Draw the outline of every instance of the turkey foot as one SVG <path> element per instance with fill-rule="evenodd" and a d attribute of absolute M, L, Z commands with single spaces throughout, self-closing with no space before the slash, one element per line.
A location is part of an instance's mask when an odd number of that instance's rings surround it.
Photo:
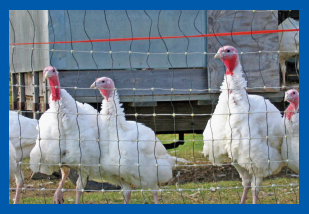
<path fill-rule="evenodd" d="M 53 199 L 53 203 L 56 204 L 63 204 L 64 201 L 63 196 L 63 192 L 59 189 L 57 189 L 54 195 Z"/>

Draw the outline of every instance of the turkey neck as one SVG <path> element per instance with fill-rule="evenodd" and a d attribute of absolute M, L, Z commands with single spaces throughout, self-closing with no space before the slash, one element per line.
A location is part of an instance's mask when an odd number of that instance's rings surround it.
<path fill-rule="evenodd" d="M 235 68 L 239 65 L 239 61 L 238 56 L 237 54 L 233 54 L 229 59 L 223 57 L 222 60 L 226 67 L 226 75 L 230 75 L 233 76 Z"/>
<path fill-rule="evenodd" d="M 238 63 L 235 68 L 235 69 L 231 71 L 232 70 L 227 69 L 227 71 L 224 77 L 224 80 L 222 84 L 221 89 L 222 92 L 220 96 L 224 96 L 226 100 L 230 100 L 228 101 L 233 103 L 237 105 L 237 102 L 241 100 L 247 100 L 247 94 L 245 88 L 247 87 L 247 83 L 243 76 L 242 66 Z M 229 74 L 232 72 L 233 75 Z"/>
<path fill-rule="evenodd" d="M 76 124 L 76 116 L 72 114 L 76 114 L 77 112 L 77 104 L 73 98 L 66 90 L 62 89 L 60 90 L 61 94 L 61 99 L 54 101 L 52 99 L 52 95 L 50 98 L 49 103 L 50 109 L 51 109 L 56 112 L 59 112 L 59 119 L 61 119 L 63 123 L 67 124 L 69 120 L 70 121 L 74 124 L 66 126 L 69 127 L 72 125 Z M 69 118 L 74 118 L 74 122 L 71 121 L 71 119 L 67 119 Z"/>
<path fill-rule="evenodd" d="M 119 96 L 116 90 L 114 91 L 113 91 L 107 101 L 106 96 L 104 99 L 102 103 L 102 109 L 101 114 L 109 116 L 109 118 L 111 118 L 116 117 L 116 113 L 118 119 L 123 118 L 125 118 L 124 113 L 124 109 L 122 108 L 122 104 L 120 103 Z"/>
<path fill-rule="evenodd" d="M 289 120 L 291 120 L 291 117 L 296 113 L 297 113 L 299 106 L 299 100 L 294 101 L 296 102 L 291 102 L 287 109 L 286 110 L 285 117 Z"/>
<path fill-rule="evenodd" d="M 51 91 L 52 101 L 56 101 L 61 99 L 60 94 L 60 85 L 58 76 L 54 76 L 54 77 L 48 79 Z"/>

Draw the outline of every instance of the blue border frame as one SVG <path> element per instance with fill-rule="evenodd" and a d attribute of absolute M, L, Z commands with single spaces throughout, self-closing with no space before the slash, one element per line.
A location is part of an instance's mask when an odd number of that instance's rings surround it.
<path fill-rule="evenodd" d="M 307 3 L 293 2 L 285 0 L 279 1 L 229 1 L 225 0 L 217 1 L 159 1 L 119 1 L 101 1 L 87 2 L 78 0 L 70 2 L 62 1 L 21 1 L 17 0 L 5 3 L 4 9 L 1 9 L 1 21 L 3 28 L 7 29 L 8 10 L 13 9 L 95 9 L 186 9 L 203 9 L 207 10 L 212 9 L 235 9 L 239 10 L 244 9 L 301 9 L 303 11 L 300 15 L 306 14 Z M 306 204 L 302 203 L 309 198 L 307 195 L 308 186 L 306 182 L 308 175 L 304 164 L 301 164 L 301 178 L 304 178 L 304 183 L 301 187 L 300 196 L 301 200 L 299 205 L 255 205 L 253 209 L 247 205 L 152 205 L 82 205 L 74 206 L 70 205 L 58 207 L 54 209 L 48 205 L 9 205 L 7 199 L 7 191 L 1 191 L 2 213 L 34 213 L 38 212 L 46 214 L 48 213 L 83 212 L 97 209 L 96 212 L 143 213 L 155 213 L 159 212 L 178 213 L 196 212 L 215 213 L 239 213 L 243 212 L 248 213 L 275 212 L 282 213 L 290 213 L 305 210 Z M 300 131 L 301 153 L 300 163 L 305 163 L 305 158 L 306 154 L 309 149 L 309 143 L 306 142 L 305 130 L 307 121 L 309 121 L 309 115 L 305 111 L 300 119 L 301 127 Z M 305 36 L 302 45 L 302 49 L 304 53 L 300 55 L 301 66 L 306 67 L 305 61 L 308 43 Z M 306 110 L 307 99 L 305 95 L 309 90 L 302 86 L 302 100 L 300 103 L 300 109 Z M 8 127 L 6 121 L 1 124 L 1 133 L 4 139 L 8 139 Z M 308 18 L 304 15 L 301 18 L 303 26 L 301 35 L 306 35 Z M 2 75 L 0 88 L 7 91 L 7 75 Z M 301 73 L 301 85 L 304 85 L 309 76 L 309 71 Z M 2 101 L 0 107 L 2 112 L 7 112 L 7 101 Z M 7 163 L 7 146 L 4 153 L 0 158 L 3 163 Z M 7 183 L 7 173 L 0 177 L 2 183 Z M 2 52 L 2 64 L 4 65 L 8 56 Z M 6 33 L 1 34 L 2 39 L 8 38 Z M 1 47 L 7 48 L 3 41 Z M 7 172 L 8 165 L 4 164 Z M 6 113 L 4 117 L 8 120 Z"/>

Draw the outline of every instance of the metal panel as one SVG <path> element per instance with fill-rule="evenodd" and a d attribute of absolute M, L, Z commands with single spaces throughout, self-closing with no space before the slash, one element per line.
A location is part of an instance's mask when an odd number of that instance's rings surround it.
<path fill-rule="evenodd" d="M 29 13 L 24 10 L 10 10 L 9 13 L 11 24 L 9 22 L 9 43 L 28 43 L 36 42 L 47 42 L 48 40 L 48 10 L 30 10 Z M 19 45 L 14 48 L 14 54 L 13 51 L 13 46 L 9 46 L 9 58 L 10 68 L 12 73 L 17 72 L 27 72 L 32 71 L 39 71 L 44 69 L 49 63 L 49 45 L 34 45 L 35 51 L 34 49 L 32 59 L 31 61 L 32 49 L 32 45 Z M 31 17 L 33 18 L 34 26 L 32 22 Z"/>
<path fill-rule="evenodd" d="M 206 33 L 206 11 L 181 11 L 167 10 L 161 11 L 158 32 L 158 24 L 159 10 L 146 11 L 149 17 L 141 10 L 128 11 L 128 18 L 124 10 L 108 10 L 106 13 L 106 19 L 110 30 L 111 38 L 150 37 L 160 37 L 159 30 L 162 37 L 167 36 L 183 36 L 180 29 L 184 32 L 185 35 L 196 35 L 201 34 L 194 28 L 194 23 L 200 32 Z M 49 30 L 49 37 L 51 42 L 56 41 L 71 41 L 71 34 L 73 41 L 101 39 L 109 39 L 109 33 L 105 20 L 104 11 L 100 10 L 92 11 L 85 11 L 77 10 L 75 11 L 50 11 Z M 83 69 L 97 69 L 92 59 L 90 50 L 108 52 L 110 51 L 109 42 L 95 42 L 92 49 L 91 43 L 73 43 L 74 57 L 77 59 L 78 67 L 70 51 L 72 49 L 71 44 L 60 44 L 50 45 L 50 48 L 54 47 L 55 50 L 65 50 L 68 52 L 58 51 L 54 51 L 51 62 L 56 68 L 62 70 L 72 70 Z M 146 62 L 149 45 L 149 39 L 145 40 L 133 40 L 131 46 L 131 41 L 125 41 L 111 42 L 111 49 L 113 53 L 113 69 L 128 69 L 132 66 L 134 68 L 149 68 Z M 165 39 L 169 53 L 184 53 L 175 55 L 170 54 L 170 60 L 173 68 L 183 68 L 187 67 L 185 60 L 185 54 L 188 45 L 188 52 L 204 52 L 206 47 L 205 42 L 206 38 L 189 38 L 189 44 L 186 38 L 178 39 Z M 149 59 L 149 66 L 152 68 L 167 68 L 171 67 L 168 62 L 166 54 L 150 54 Z M 112 63 L 110 53 L 98 53 L 94 52 L 94 57 L 99 69 L 111 69 Z M 206 67 L 206 57 L 202 54 L 188 55 L 188 67 Z M 150 41 L 150 53 L 167 53 L 166 49 L 162 40 L 158 39 Z M 130 44 L 132 52 L 141 52 L 146 54 L 138 54 L 132 53 L 130 66 L 129 56 Z M 131 20 L 133 36 L 131 33 L 131 28 L 129 20 Z M 114 53 L 118 51 L 124 51 L 124 53 Z M 76 51 L 86 51 L 81 53 Z M 179 23 L 180 28 L 178 26 L 178 19 Z"/>
<path fill-rule="evenodd" d="M 223 45 L 233 45 L 239 52 L 276 51 L 269 53 L 262 53 L 246 54 L 240 55 L 240 60 L 243 66 L 245 76 L 248 82 L 248 88 L 268 86 L 266 87 L 279 87 L 280 81 L 278 59 L 278 55 L 277 51 L 279 50 L 278 43 L 278 34 L 274 33 L 270 34 L 248 35 L 233 36 L 233 41 L 231 36 L 217 37 L 219 38 L 211 37 L 208 40 L 208 53 L 216 53 L 219 48 Z M 207 12 L 208 20 L 208 34 L 213 32 L 218 33 L 251 31 L 251 22 L 253 31 L 278 29 L 278 22 L 276 18 L 279 11 L 274 11 L 275 16 L 270 12 L 260 12 L 254 13 L 251 11 L 238 11 L 235 18 L 235 11 L 223 10 L 210 10 Z M 215 56 L 214 55 L 209 55 L 208 62 L 209 75 L 208 73 L 210 87 L 217 89 L 221 86 L 225 71 L 225 67 L 221 60 L 212 58 Z M 280 89 L 267 89 L 266 91 L 277 91 Z"/>

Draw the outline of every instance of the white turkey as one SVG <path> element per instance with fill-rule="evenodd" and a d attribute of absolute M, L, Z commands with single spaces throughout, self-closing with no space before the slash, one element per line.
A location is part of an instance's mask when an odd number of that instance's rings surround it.
<path fill-rule="evenodd" d="M 283 143 L 281 148 L 281 152 L 283 160 L 289 160 L 287 163 L 288 167 L 294 171 L 295 173 L 299 173 L 299 115 L 298 111 L 299 107 L 299 94 L 297 90 L 293 89 L 291 89 L 285 93 L 285 101 L 287 101 L 290 103 L 284 115 L 283 122 L 283 130 L 286 136 L 287 137 L 283 139 Z"/>
<path fill-rule="evenodd" d="M 38 134 L 38 130 L 36 128 L 38 122 L 37 120 L 28 118 L 18 114 L 17 112 L 13 111 L 9 111 L 9 139 L 13 145 L 16 151 L 16 157 L 18 161 L 22 161 L 23 158 L 28 158 L 30 157 L 30 153 L 34 146 L 35 146 L 36 140 Z"/>
<path fill-rule="evenodd" d="M 221 92 L 218 103 L 212 116 L 208 121 L 206 128 L 203 134 L 204 145 L 203 150 L 204 155 L 209 157 L 209 160 L 215 164 L 220 164 L 226 161 L 232 161 L 233 165 L 239 173 L 242 179 L 242 183 L 244 187 L 244 191 L 241 199 L 241 203 L 245 203 L 246 196 L 250 186 L 252 187 L 253 203 L 257 203 L 259 189 L 262 184 L 263 178 L 271 174 L 279 173 L 283 165 L 280 152 L 283 134 L 281 129 L 282 119 L 280 112 L 270 101 L 260 96 L 254 95 L 248 95 L 246 89 L 247 83 L 243 76 L 242 68 L 238 56 L 237 50 L 231 46 L 224 46 L 218 50 L 214 58 L 221 58 L 226 67 L 226 73 L 221 88 Z"/>
<path fill-rule="evenodd" d="M 23 186 L 23 177 L 21 169 L 20 162 L 25 158 L 29 158 L 31 151 L 35 145 L 36 140 L 38 133 L 36 126 L 38 122 L 37 120 L 28 118 L 21 115 L 14 111 L 9 111 L 9 129 L 10 159 L 11 157 L 11 150 L 16 164 L 12 165 L 10 160 L 10 173 L 11 171 L 11 165 L 14 169 L 14 173 L 12 175 L 15 175 L 16 185 L 17 189 L 15 198 L 14 203 L 18 203 L 20 197 L 21 189 Z M 11 172 L 10 175 L 11 176 Z"/>
<path fill-rule="evenodd" d="M 15 177 L 16 187 L 16 193 L 15 195 L 14 204 L 18 204 L 19 203 L 20 195 L 22 190 L 23 184 L 23 175 L 17 162 L 17 157 L 15 149 L 11 142 L 9 140 L 9 179 L 10 181 L 14 179 Z"/>
<path fill-rule="evenodd" d="M 299 59 L 298 55 L 299 47 L 299 32 L 291 31 L 293 32 L 279 32 L 279 51 L 280 49 L 279 57 L 279 61 L 281 69 L 283 80 L 283 85 L 286 85 L 286 60 L 296 55 L 297 55 L 297 70 L 299 70 Z M 294 19 L 289 17 L 289 18 L 285 19 L 278 27 L 279 30 L 294 29 L 299 29 L 299 21 L 295 20 Z"/>
<path fill-rule="evenodd" d="M 109 78 L 105 77 L 101 77 L 94 82 L 90 87 L 99 89 L 104 98 L 102 102 L 102 109 L 100 113 L 103 123 L 107 125 L 109 137 L 108 152 L 105 164 L 110 166 L 104 170 L 104 179 L 110 183 L 121 186 L 124 191 L 124 203 L 128 203 L 131 195 L 131 185 L 139 188 L 145 190 L 151 189 L 155 204 L 159 203 L 157 194 L 159 189 L 158 184 L 168 182 L 172 177 L 172 168 L 178 162 L 187 162 L 183 159 L 170 156 L 161 142 L 157 139 L 153 130 L 140 123 L 133 121 L 127 121 L 124 114 L 124 110 L 119 100 L 118 94 L 113 81 Z"/>
<path fill-rule="evenodd" d="M 97 111 L 89 105 L 76 102 L 68 92 L 60 87 L 58 72 L 54 67 L 50 66 L 44 69 L 43 73 L 49 83 L 51 92 L 49 103 L 50 108 L 41 116 L 38 128 L 39 134 L 36 144 L 30 155 L 30 166 L 32 171 L 47 174 L 51 174 L 61 168 L 62 178 L 54 197 L 54 203 L 63 203 L 63 188 L 64 182 L 68 175 L 71 168 L 76 170 L 80 175 L 76 187 L 76 203 L 79 203 L 82 190 L 86 183 L 88 178 L 92 180 L 90 176 L 99 174 L 99 147 L 98 142 Z"/>

